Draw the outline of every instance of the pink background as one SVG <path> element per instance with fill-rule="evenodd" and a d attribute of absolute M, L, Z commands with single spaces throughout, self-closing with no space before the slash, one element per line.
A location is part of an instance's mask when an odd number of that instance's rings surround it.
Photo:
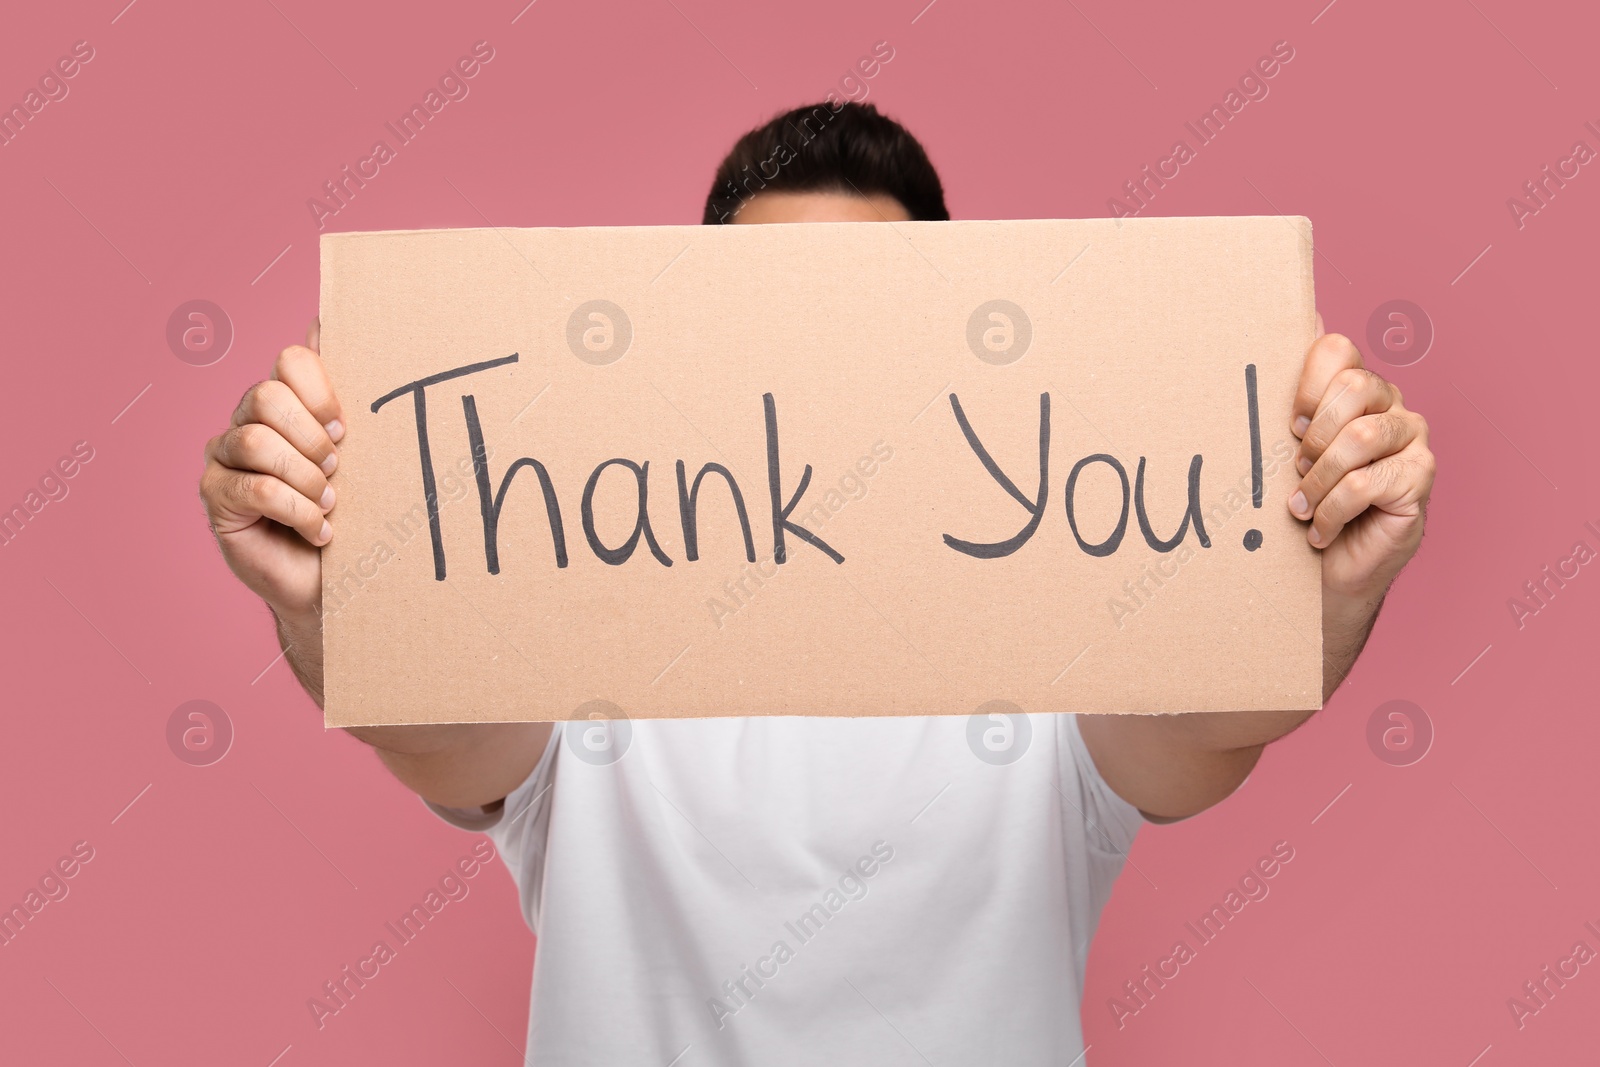
<path fill-rule="evenodd" d="M 491 870 L 319 1033 L 305 1003 L 476 840 L 438 823 L 356 742 L 324 731 L 277 654 L 267 613 L 224 569 L 195 498 L 203 444 L 316 311 L 317 231 L 305 203 L 480 38 L 497 53 L 470 86 L 332 222 L 338 229 L 696 222 L 713 164 L 738 133 L 780 109 L 823 96 L 880 39 L 896 49 L 869 96 L 926 141 L 959 218 L 1092 217 L 1280 39 L 1296 57 L 1151 203 L 1147 215 L 1305 213 L 1316 222 L 1318 302 L 1330 328 L 1364 340 L 1374 308 L 1399 297 L 1422 307 L 1437 333 L 1426 359 L 1388 372 L 1431 423 L 1441 466 L 1426 545 L 1395 588 L 1364 659 L 1322 716 L 1271 751 L 1235 799 L 1185 825 L 1145 828 L 1094 945 L 1084 1008 L 1092 1064 L 1558 1064 L 1592 1060 L 1600 966 L 1588 966 L 1519 1030 L 1506 1001 L 1600 922 L 1600 862 L 1592 845 L 1596 787 L 1595 656 L 1600 576 L 1589 566 L 1519 631 L 1506 601 L 1600 522 L 1593 438 L 1595 263 L 1600 177 L 1587 167 L 1519 230 L 1505 202 L 1600 122 L 1593 10 L 1492 0 L 1394 5 L 1351 0 L 1213 5 L 890 3 L 583 2 L 511 0 L 342 10 L 304 0 L 232 4 L 105 1 L 14 10 L 0 39 L 0 103 L 17 99 L 81 38 L 96 56 L 0 155 L 7 353 L 0 403 L 0 504 L 9 510 L 80 439 L 95 456 L 0 555 L 4 670 L 0 903 L 10 906 L 80 839 L 93 859 L 0 955 L 0 1060 L 84 1063 L 517 1063 L 534 947 L 502 870 Z M 1107 1003 L 1279 839 L 1296 850 L 1270 890 L 1120 1029 Z M 194 297 L 219 303 L 237 332 L 227 357 L 205 368 L 178 361 L 164 340 L 168 315 Z M 220 763 L 188 766 L 167 747 L 167 718 L 191 698 L 220 704 L 237 734 Z M 1436 734 L 1424 760 L 1393 767 L 1368 747 L 1368 718 L 1395 698 L 1418 704 Z"/>

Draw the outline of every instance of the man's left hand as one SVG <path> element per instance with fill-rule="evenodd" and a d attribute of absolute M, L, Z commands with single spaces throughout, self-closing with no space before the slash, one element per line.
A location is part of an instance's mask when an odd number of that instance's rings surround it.
<path fill-rule="evenodd" d="M 1357 347 L 1343 335 L 1323 333 L 1319 314 L 1318 337 L 1307 354 L 1290 418 L 1292 431 L 1301 442 L 1296 457 L 1301 481 L 1288 500 L 1290 513 L 1309 522 L 1308 541 L 1322 552 L 1325 627 L 1359 628 L 1363 637 L 1390 583 L 1416 551 L 1422 538 L 1426 508 L 1437 466 L 1428 444 L 1428 425 L 1422 416 L 1405 408 L 1399 388 L 1366 368 Z M 1351 612 L 1366 618 L 1340 618 Z"/>

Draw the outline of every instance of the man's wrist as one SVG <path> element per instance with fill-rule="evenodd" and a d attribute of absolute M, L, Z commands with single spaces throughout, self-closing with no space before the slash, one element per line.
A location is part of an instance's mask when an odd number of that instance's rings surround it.
<path fill-rule="evenodd" d="M 1353 667 L 1370 634 L 1387 592 L 1387 588 L 1365 595 L 1349 595 L 1323 591 L 1324 702 L 1329 699 Z"/>
<path fill-rule="evenodd" d="M 1349 594 L 1334 592 L 1324 588 L 1322 595 L 1322 616 L 1325 638 L 1330 634 L 1337 638 L 1364 633 L 1370 629 L 1386 596 L 1387 588 L 1381 588 L 1372 592 Z"/>
<path fill-rule="evenodd" d="M 275 620 L 278 640 L 285 657 L 301 686 L 320 708 L 323 704 L 322 619 L 316 612 L 294 612 L 283 610 L 269 604 Z"/>

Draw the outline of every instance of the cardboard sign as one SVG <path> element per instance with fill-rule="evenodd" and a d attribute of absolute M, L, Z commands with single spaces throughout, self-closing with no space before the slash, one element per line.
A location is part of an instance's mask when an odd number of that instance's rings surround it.
<path fill-rule="evenodd" d="M 323 551 L 327 723 L 337 725 L 677 716 L 973 714 L 986 705 L 1033 712 L 1140 712 L 1318 708 L 1322 688 L 1319 560 L 1284 503 L 1296 483 L 1289 409 L 1314 322 L 1310 225 L 1304 218 L 1236 218 L 423 231 L 324 235 L 320 347 L 346 412 L 332 541 Z"/>

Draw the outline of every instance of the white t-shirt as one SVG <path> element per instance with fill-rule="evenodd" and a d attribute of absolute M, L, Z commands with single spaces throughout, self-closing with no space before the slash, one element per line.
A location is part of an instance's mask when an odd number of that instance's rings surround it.
<path fill-rule="evenodd" d="M 538 937 L 529 1024 L 530 1064 L 640 1064 L 679 1067 L 720 1064 L 1080 1064 L 1082 983 L 1091 937 L 1142 817 L 1100 778 L 1070 714 L 912 718 L 771 718 L 574 722 L 556 729 L 539 765 L 496 814 L 433 808 L 454 825 L 490 835 L 516 881 L 525 918 Z"/>

